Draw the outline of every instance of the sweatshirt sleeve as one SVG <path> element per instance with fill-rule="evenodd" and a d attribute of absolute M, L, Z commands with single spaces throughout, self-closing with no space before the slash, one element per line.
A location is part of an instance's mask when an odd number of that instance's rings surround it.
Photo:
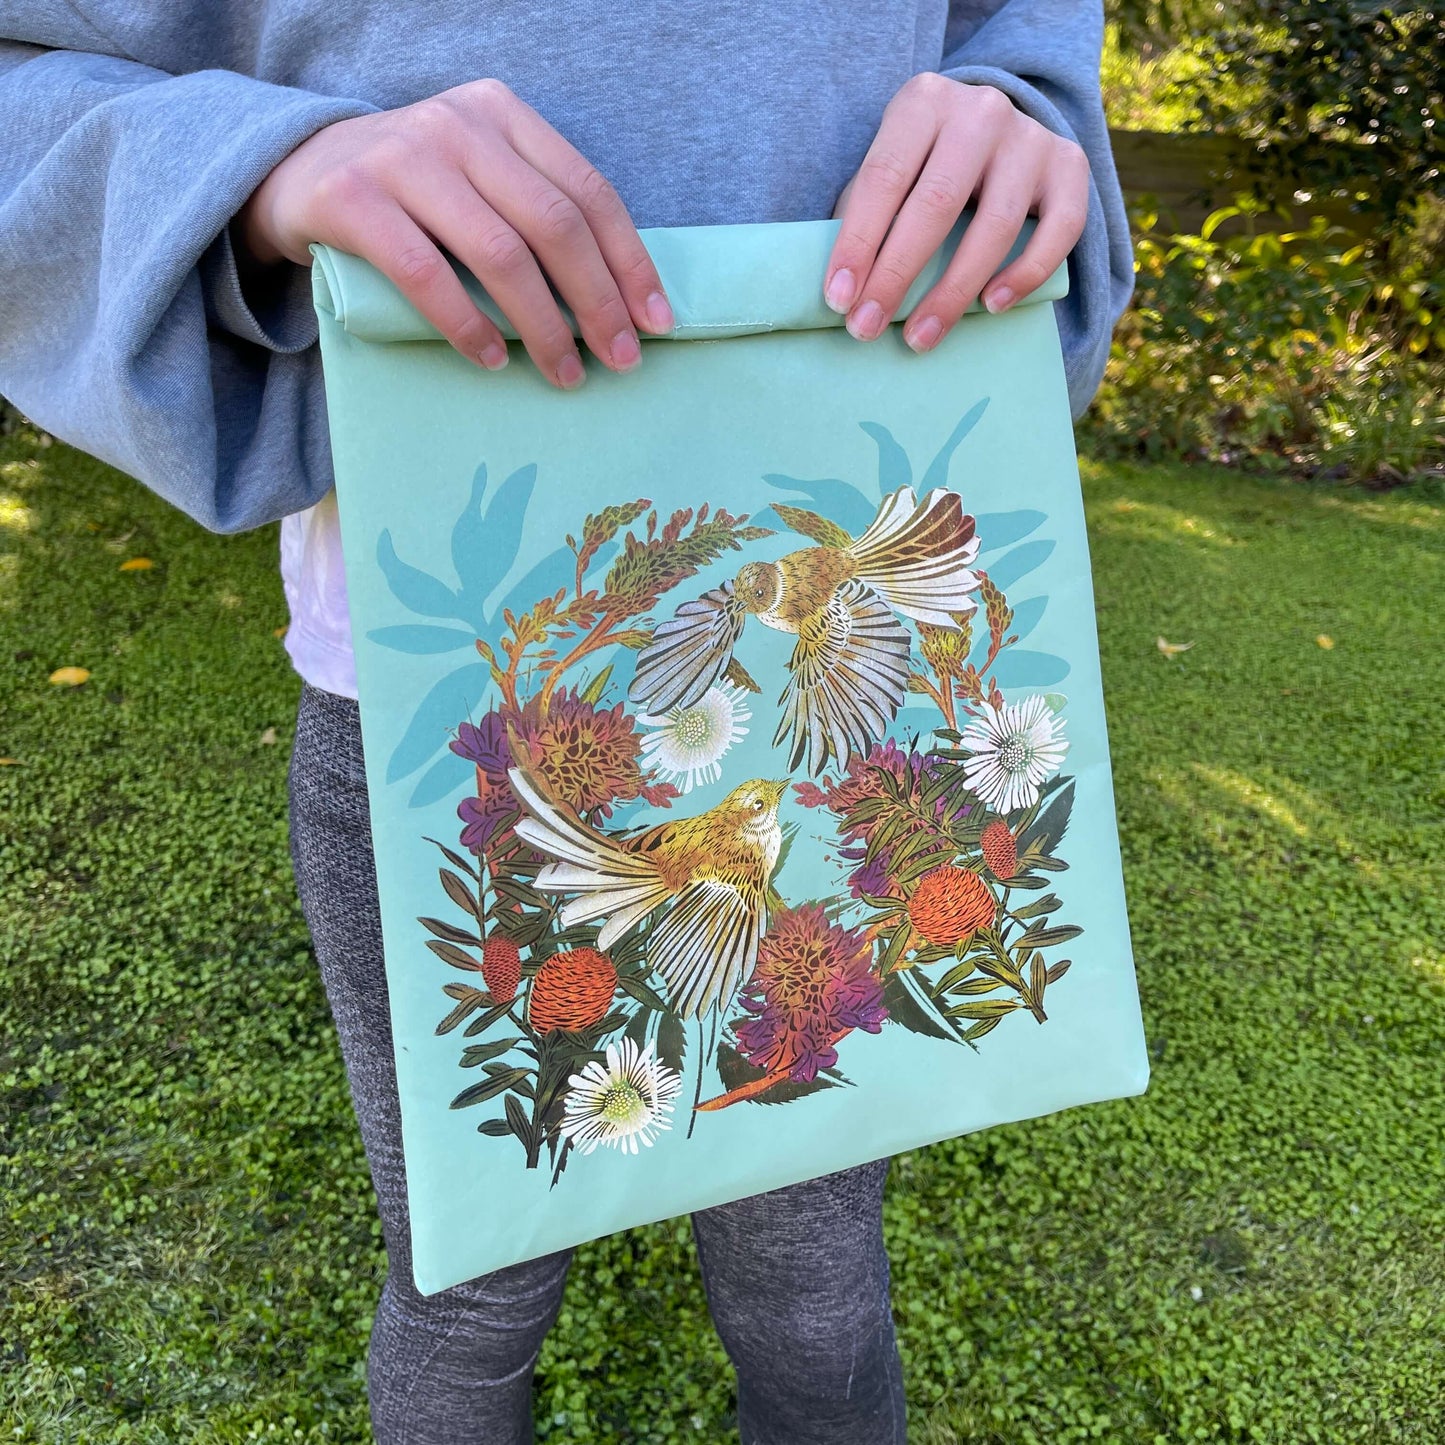
<path fill-rule="evenodd" d="M 1099 0 L 955 0 L 950 9 L 942 72 L 961 83 L 992 86 L 1006 93 L 1017 107 L 1053 132 L 1076 141 L 1086 153 L 1092 170 L 1086 228 L 1069 261 L 1070 294 L 1056 306 L 1073 413 L 1081 416 L 1098 388 L 1108 356 L 1111 334 L 1132 293 L 1134 274 L 1131 239 L 1102 106 L 1100 79 L 1103 15 Z"/>
<path fill-rule="evenodd" d="M 309 292 L 302 268 L 282 267 L 263 306 L 251 307 L 241 290 L 227 225 L 262 178 L 299 143 L 325 125 L 375 109 L 358 101 L 329 98 L 216 69 L 173 76 L 118 56 L 0 40 L 0 392 L 46 430 L 126 471 L 212 530 L 231 533 L 265 523 L 314 503 L 331 485 L 329 443 Z"/>

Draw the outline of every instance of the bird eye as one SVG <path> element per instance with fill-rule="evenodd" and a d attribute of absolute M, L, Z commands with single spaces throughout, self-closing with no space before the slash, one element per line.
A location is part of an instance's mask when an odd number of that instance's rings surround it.
<path fill-rule="evenodd" d="M 763 801 L 754 799 L 752 806 L 755 811 L 762 811 L 764 807 Z"/>

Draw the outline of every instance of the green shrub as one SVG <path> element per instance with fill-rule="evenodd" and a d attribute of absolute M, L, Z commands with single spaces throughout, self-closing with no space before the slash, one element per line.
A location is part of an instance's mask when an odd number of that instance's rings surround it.
<path fill-rule="evenodd" d="M 1083 434 L 1095 454 L 1221 460 L 1382 485 L 1408 480 L 1445 464 L 1445 317 L 1435 309 L 1445 270 L 1435 233 L 1441 209 L 1422 202 L 1417 221 L 1393 242 L 1355 240 L 1318 218 L 1302 231 L 1221 233 L 1223 222 L 1259 215 L 1258 204 L 1245 202 L 1214 213 L 1199 235 L 1154 236 L 1151 216 L 1140 216 L 1136 299 L 1115 337 L 1107 378 Z"/>

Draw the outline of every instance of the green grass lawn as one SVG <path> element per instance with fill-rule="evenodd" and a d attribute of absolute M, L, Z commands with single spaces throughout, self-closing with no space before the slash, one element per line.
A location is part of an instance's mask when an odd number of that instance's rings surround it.
<path fill-rule="evenodd" d="M 1445 1003 L 1441 630 L 1445 513 L 1422 502 L 1243 480 L 1221 471 L 1090 467 L 1087 485 L 1130 902 L 1155 1077 L 1147 1097 L 988 1132 L 898 1160 L 887 1221 L 917 1442 L 1437 1442 L 1445 1437 Z M 272 533 L 212 539 L 103 466 L 22 432 L 0 443 L 0 755 L 0 896 L 0 1440 L 102 1442 L 364 1441 L 363 1353 L 382 1258 L 340 1060 L 288 874 L 283 779 L 298 687 L 274 633 L 285 622 Z M 539 1374 L 538 1426 L 549 1441 L 636 1442 L 735 1440 L 724 1358 L 709 1329 L 684 1223 L 675 1221 L 584 1247 Z M 63 665 L 90 669 L 82 688 L 46 682 Z M 1156 637 L 1194 647 L 1166 658 Z"/>

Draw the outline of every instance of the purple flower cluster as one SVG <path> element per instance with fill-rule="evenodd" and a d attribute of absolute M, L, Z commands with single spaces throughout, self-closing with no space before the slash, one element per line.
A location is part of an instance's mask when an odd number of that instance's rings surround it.
<path fill-rule="evenodd" d="M 479 856 L 489 851 L 500 834 L 509 830 L 520 817 L 521 807 L 507 776 L 512 762 L 504 720 L 498 712 L 489 712 L 482 717 L 479 724 L 462 723 L 450 748 L 457 755 L 475 764 L 477 769 L 477 786 L 475 795 L 464 798 L 456 811 L 463 825 L 461 845 Z"/>
<path fill-rule="evenodd" d="M 749 1062 L 771 1074 L 786 1069 L 791 1080 L 807 1082 L 838 1062 L 837 1043 L 855 1027 L 877 1034 L 887 1016 L 881 981 L 871 972 L 873 948 L 864 934 L 830 923 L 822 906 L 806 905 L 776 913 L 761 944 L 756 969 L 738 998 L 750 1017 L 734 1026 L 739 1047 Z"/>

